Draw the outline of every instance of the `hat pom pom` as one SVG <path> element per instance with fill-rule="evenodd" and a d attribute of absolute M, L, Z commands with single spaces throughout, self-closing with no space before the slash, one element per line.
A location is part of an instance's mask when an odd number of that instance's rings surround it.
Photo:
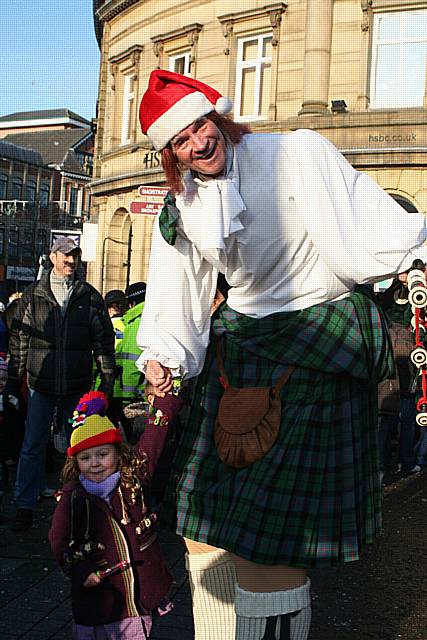
<path fill-rule="evenodd" d="M 104 416 L 108 407 L 108 401 L 106 396 L 103 392 L 97 391 L 90 391 L 81 397 L 75 411 L 79 413 L 84 413 L 86 417 L 96 414 L 102 416 Z"/>
<path fill-rule="evenodd" d="M 216 102 L 215 107 L 215 111 L 220 115 L 225 115 L 229 113 L 232 109 L 232 104 L 231 100 L 227 97 L 221 96 Z"/>

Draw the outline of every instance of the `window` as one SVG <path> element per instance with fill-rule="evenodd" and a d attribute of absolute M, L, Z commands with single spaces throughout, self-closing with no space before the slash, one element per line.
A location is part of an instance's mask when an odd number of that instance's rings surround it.
<path fill-rule="evenodd" d="M 69 212 L 69 215 L 74 216 L 78 215 L 77 214 L 78 190 L 79 191 L 77 187 L 71 187 L 70 190 Z"/>
<path fill-rule="evenodd" d="M 35 202 L 36 198 L 36 192 L 37 188 L 36 181 L 32 180 L 28 180 L 27 182 L 26 189 L 26 200 L 32 203 Z"/>
<path fill-rule="evenodd" d="M 237 55 L 236 78 L 235 107 L 235 119 L 240 120 L 255 120 L 267 118 L 270 101 L 272 50 L 272 33 L 249 37 L 243 37 L 238 40 Z"/>
<path fill-rule="evenodd" d="M 17 228 L 9 230 L 8 245 L 8 253 L 9 257 L 13 258 L 17 258 L 19 253 L 19 232 Z"/>
<path fill-rule="evenodd" d="M 417 207 L 409 200 L 400 194 L 391 193 L 389 194 L 407 213 L 414 213 L 418 211 Z M 380 292 L 384 291 L 392 284 L 393 278 L 390 278 L 385 280 L 378 282 L 374 284 L 374 292 Z"/>
<path fill-rule="evenodd" d="M 121 145 L 129 144 L 131 136 L 130 127 L 135 95 L 134 90 L 134 75 L 124 75 L 124 86 L 123 99 L 122 116 Z"/>
<path fill-rule="evenodd" d="M 414 204 L 406 198 L 398 194 L 396 194 L 390 193 L 391 197 L 404 209 L 409 213 L 414 213 L 418 211 L 418 210 Z"/>
<path fill-rule="evenodd" d="M 41 229 L 39 229 L 37 233 L 36 240 L 36 252 L 38 256 L 43 254 L 45 253 L 46 239 L 46 234 L 45 230 Z"/>
<path fill-rule="evenodd" d="M 24 236 L 22 250 L 22 256 L 24 260 L 28 261 L 33 259 L 33 234 L 29 231 L 24 231 Z"/>
<path fill-rule="evenodd" d="M 12 181 L 12 190 L 11 199 L 14 200 L 22 200 L 22 187 L 23 183 L 22 179 L 18 177 L 14 177 Z"/>
<path fill-rule="evenodd" d="M 135 141 L 137 126 L 137 112 L 136 97 L 138 93 L 138 77 L 141 54 L 144 49 L 143 45 L 136 44 L 123 51 L 109 58 L 111 90 L 108 95 L 106 108 L 108 113 L 107 124 L 111 149 L 119 145 L 128 145 Z M 90 169 L 89 164 L 85 169 Z M 88 176 L 91 170 L 87 170 Z"/>
<path fill-rule="evenodd" d="M 422 107 L 424 101 L 427 45 L 427 10 L 381 13 L 374 14 L 372 62 L 370 94 L 370 108 Z"/>
<path fill-rule="evenodd" d="M 49 203 L 50 192 L 50 188 L 48 183 L 42 183 L 40 187 L 39 193 L 40 205 L 41 208 L 47 208 Z"/>
<path fill-rule="evenodd" d="M 151 37 L 153 44 L 153 49 L 154 53 L 157 58 L 157 65 L 158 69 L 167 68 L 171 71 L 190 77 L 197 77 L 197 71 L 196 67 L 198 55 L 198 45 L 199 35 L 203 27 L 201 23 L 191 23 L 168 32 Z"/>
<path fill-rule="evenodd" d="M 187 76 L 191 75 L 190 69 L 191 59 L 191 51 L 185 51 L 185 52 L 169 56 L 169 71 L 181 74 Z"/>
<path fill-rule="evenodd" d="M 1 173 L 0 176 L 0 200 L 4 200 L 7 199 L 7 194 L 8 176 L 5 174 Z"/>
<path fill-rule="evenodd" d="M 83 152 L 76 152 L 76 156 L 79 163 L 82 169 L 89 175 L 91 175 L 91 171 L 93 167 L 93 156 L 90 154 Z"/>

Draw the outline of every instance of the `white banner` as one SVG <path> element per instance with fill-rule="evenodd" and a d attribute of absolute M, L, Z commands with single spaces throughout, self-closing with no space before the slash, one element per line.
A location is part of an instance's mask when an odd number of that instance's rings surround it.
<path fill-rule="evenodd" d="M 82 250 L 82 261 L 89 262 L 96 262 L 96 244 L 97 240 L 98 224 L 87 222 L 83 223 L 83 229 L 80 246 Z"/>

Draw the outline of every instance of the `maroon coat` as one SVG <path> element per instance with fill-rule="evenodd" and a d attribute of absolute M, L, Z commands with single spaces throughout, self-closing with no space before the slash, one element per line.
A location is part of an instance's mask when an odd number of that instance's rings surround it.
<path fill-rule="evenodd" d="M 169 590 L 172 579 L 164 560 L 157 538 L 155 518 L 145 504 L 142 508 L 140 499 L 133 505 L 128 489 L 121 486 L 123 504 L 117 487 L 111 499 L 111 510 L 104 500 L 86 492 L 80 482 L 74 481 L 64 486 L 58 494 L 59 501 L 55 511 L 49 535 L 49 539 L 54 556 L 62 567 L 66 569 L 71 581 L 73 617 L 76 623 L 91 626 L 100 625 L 139 615 L 158 606 Z M 136 453 L 141 456 L 147 453 L 149 472 L 151 476 L 167 438 L 168 426 L 155 426 L 151 424 L 147 426 L 136 448 Z M 104 578 L 98 586 L 87 588 L 82 585 L 90 573 L 115 564 L 123 560 L 132 562 L 130 567 Z M 82 547 L 86 544 L 85 558 L 67 565 L 66 560 L 71 537 Z M 123 522 L 124 510 L 128 523 Z M 74 531 L 70 531 L 73 519 Z M 72 509 L 75 515 L 71 519 Z"/>

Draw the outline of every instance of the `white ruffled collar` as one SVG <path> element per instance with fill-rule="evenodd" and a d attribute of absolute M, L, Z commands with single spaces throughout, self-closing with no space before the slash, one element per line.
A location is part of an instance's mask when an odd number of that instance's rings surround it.
<path fill-rule="evenodd" d="M 207 180 L 191 172 L 187 173 L 184 179 L 185 189 L 183 193 L 177 196 L 177 207 L 180 212 L 184 228 L 190 238 L 198 237 L 200 251 L 219 250 L 224 250 L 226 246 L 226 240 L 233 234 L 244 228 L 239 216 L 247 209 L 239 193 L 239 174 L 235 146 L 227 147 L 227 175 Z"/>

